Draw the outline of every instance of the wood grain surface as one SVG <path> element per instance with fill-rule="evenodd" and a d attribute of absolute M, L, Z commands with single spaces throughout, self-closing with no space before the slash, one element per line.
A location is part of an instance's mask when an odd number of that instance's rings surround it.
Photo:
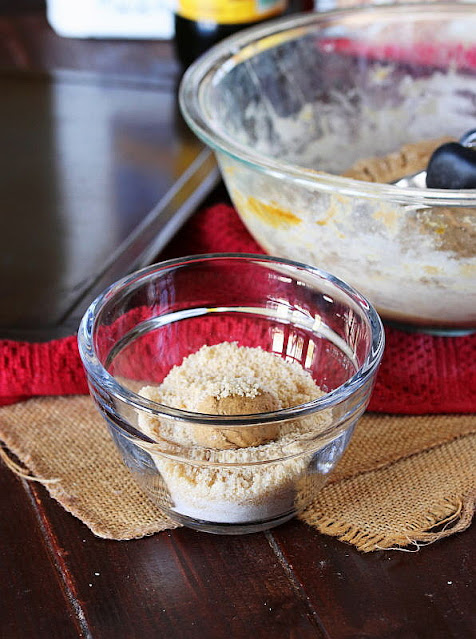
<path fill-rule="evenodd" d="M 0 468 L 2 496 L 0 537 L 2 572 L 0 626 L 4 637 L 81 637 L 107 639 L 114 637 L 233 638 L 261 637 L 351 639 L 460 639 L 474 637 L 474 565 L 470 553 L 475 540 L 474 528 L 416 552 L 386 551 L 364 554 L 332 538 L 325 537 L 297 520 L 265 533 L 240 536 L 216 536 L 182 528 L 126 543 L 97 539 L 88 528 L 50 499 L 43 487 L 26 483 Z"/>

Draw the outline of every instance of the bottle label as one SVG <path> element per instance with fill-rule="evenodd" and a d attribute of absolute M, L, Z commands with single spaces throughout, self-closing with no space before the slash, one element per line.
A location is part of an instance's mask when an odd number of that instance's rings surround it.
<path fill-rule="evenodd" d="M 286 9 L 287 0 L 178 0 L 176 11 L 179 15 L 185 18 L 196 21 L 211 22 L 222 24 L 235 24 L 253 22 L 282 13 Z"/>

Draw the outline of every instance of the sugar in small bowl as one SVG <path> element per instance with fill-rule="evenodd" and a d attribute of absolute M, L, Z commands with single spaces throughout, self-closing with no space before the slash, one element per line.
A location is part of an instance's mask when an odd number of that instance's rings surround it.
<path fill-rule="evenodd" d="M 384 332 L 378 313 L 360 293 L 327 272 L 296 262 L 262 255 L 214 254 L 187 257 L 151 265 L 115 283 L 92 303 L 82 319 L 78 335 L 79 349 L 88 378 L 91 395 L 125 463 L 143 490 L 173 521 L 203 531 L 228 534 L 247 533 L 268 529 L 284 522 L 305 510 L 314 500 L 348 445 L 356 423 L 367 407 L 384 347 Z"/>

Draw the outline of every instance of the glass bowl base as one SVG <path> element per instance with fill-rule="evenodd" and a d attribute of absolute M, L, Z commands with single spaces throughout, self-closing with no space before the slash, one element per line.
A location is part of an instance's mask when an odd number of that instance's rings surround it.
<path fill-rule="evenodd" d="M 278 526 L 292 519 L 297 513 L 294 511 L 281 516 L 265 520 L 251 522 L 235 523 L 212 522 L 189 517 L 170 510 L 167 514 L 177 523 L 189 528 L 199 531 L 213 534 L 228 535 L 235 535 L 248 534 L 265 531 Z"/>
<path fill-rule="evenodd" d="M 439 326 L 423 326 L 412 325 L 395 321 L 385 320 L 384 318 L 384 324 L 390 327 L 403 331 L 411 333 L 420 333 L 435 336 L 452 337 L 456 337 L 470 335 L 476 333 L 476 328 L 455 328 Z"/>

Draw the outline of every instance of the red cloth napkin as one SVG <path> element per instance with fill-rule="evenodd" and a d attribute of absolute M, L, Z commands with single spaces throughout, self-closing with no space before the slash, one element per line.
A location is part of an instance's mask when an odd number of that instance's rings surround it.
<path fill-rule="evenodd" d="M 476 334 L 460 337 L 439 337 L 416 333 L 407 333 L 386 326 L 387 345 L 369 408 L 378 412 L 409 414 L 442 413 L 476 413 Z M 0 404 L 8 404 L 34 396 L 53 395 L 84 394 L 88 392 L 85 376 L 79 356 L 75 336 L 46 343 L 36 344 L 0 340 Z M 227 205 L 220 204 L 196 213 L 160 256 L 161 260 L 185 255 L 216 252 L 263 253 L 262 249 L 253 239 L 243 225 L 234 209 Z"/>

